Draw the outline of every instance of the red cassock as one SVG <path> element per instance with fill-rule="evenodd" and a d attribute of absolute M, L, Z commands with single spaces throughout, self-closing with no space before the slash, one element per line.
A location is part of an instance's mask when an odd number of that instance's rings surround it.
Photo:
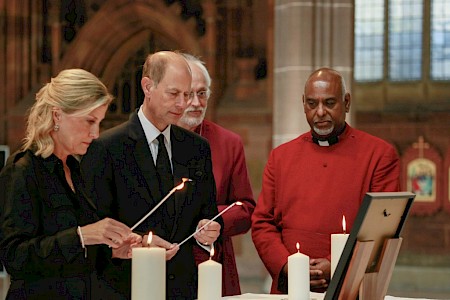
<path fill-rule="evenodd" d="M 236 205 L 223 214 L 224 228 L 222 238 L 222 243 L 214 246 L 219 250 L 213 258 L 222 264 L 223 291 L 222 292 L 223 296 L 237 295 L 241 293 L 233 246 L 231 237 L 237 235 L 246 233 L 251 228 L 251 216 L 255 207 L 255 203 L 248 175 L 243 145 L 240 136 L 210 121 L 204 120 L 202 124 L 198 127 L 197 133 L 206 138 L 210 143 L 214 177 L 217 189 L 217 202 L 219 213 L 236 201 L 243 202 L 242 206 Z M 209 253 L 197 245 L 193 247 L 197 264 L 209 259 Z"/>
<path fill-rule="evenodd" d="M 287 262 L 288 256 L 296 251 L 296 243 L 299 242 L 301 251 L 312 258 L 330 258 L 330 234 L 335 233 L 342 233 L 342 218 L 344 214 L 347 221 L 347 230 L 351 229 L 359 207 L 366 192 L 390 192 L 399 190 L 399 159 L 396 151 L 392 145 L 378 138 L 348 126 L 339 138 L 339 142 L 327 147 L 322 147 L 313 142 L 311 132 L 306 133 L 293 140 L 272 150 L 264 171 L 262 189 L 252 219 L 252 238 L 259 255 L 273 279 L 271 293 L 279 293 L 277 287 L 280 271 Z"/>

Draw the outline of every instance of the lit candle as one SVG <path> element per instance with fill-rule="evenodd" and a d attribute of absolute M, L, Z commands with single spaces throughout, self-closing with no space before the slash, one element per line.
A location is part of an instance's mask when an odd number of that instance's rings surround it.
<path fill-rule="evenodd" d="M 146 219 L 160 206 L 172 195 L 175 191 L 180 190 L 184 187 L 184 183 L 187 182 L 192 181 L 192 179 L 186 178 L 182 178 L 182 182 L 177 186 L 174 187 L 158 204 L 142 218 L 132 227 L 131 226 L 131 230 L 133 230 L 139 225 Z"/>
<path fill-rule="evenodd" d="M 334 273 L 340 259 L 343 250 L 347 241 L 349 234 L 346 234 L 346 223 L 345 216 L 343 216 L 342 220 L 342 224 L 343 234 L 331 234 L 331 277 L 332 277 Z"/>
<path fill-rule="evenodd" d="M 214 248 L 212 248 L 210 254 L 210 259 L 198 265 L 198 300 L 217 300 L 222 298 L 222 265 L 212 260 L 214 253 Z"/>
<path fill-rule="evenodd" d="M 145 300 L 150 299 L 165 300 L 166 282 L 166 272 L 165 249 L 157 247 L 140 247 L 132 249 L 132 284 L 131 288 L 132 300 Z M 152 233 L 150 231 L 147 244 L 150 246 L 152 237 Z"/>
<path fill-rule="evenodd" d="M 299 252 L 300 247 L 299 243 L 296 244 L 297 252 L 293 254 L 288 257 L 288 300 L 310 300 L 310 280 L 309 257 Z"/>
<path fill-rule="evenodd" d="M 229 206 L 210 220 L 205 224 L 199 228 L 193 233 L 178 244 L 179 248 L 183 244 L 193 236 L 197 233 L 203 229 L 216 219 L 234 206 L 236 205 L 240 206 L 244 204 L 238 200 L 237 202 L 235 202 Z"/>

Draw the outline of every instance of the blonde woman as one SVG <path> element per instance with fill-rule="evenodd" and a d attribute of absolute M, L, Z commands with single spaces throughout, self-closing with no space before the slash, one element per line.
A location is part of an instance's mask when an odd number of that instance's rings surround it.
<path fill-rule="evenodd" d="M 79 166 L 80 157 L 85 154 L 91 142 L 99 136 L 99 126 L 104 117 L 112 97 L 102 82 L 92 74 L 82 69 L 69 69 L 61 72 L 41 89 L 36 96 L 36 101 L 29 113 L 26 135 L 23 146 L 20 150 L 11 156 L 0 174 L 0 216 L 0 258 L 11 278 L 7 299 L 85 299 L 98 298 L 101 294 L 91 294 L 98 291 L 99 283 L 96 276 L 103 261 L 112 257 L 127 258 L 131 257 L 131 248 L 142 241 L 139 235 L 133 234 L 128 226 L 109 218 L 99 220 L 96 211 L 96 205 L 82 193 L 83 181 Z"/>

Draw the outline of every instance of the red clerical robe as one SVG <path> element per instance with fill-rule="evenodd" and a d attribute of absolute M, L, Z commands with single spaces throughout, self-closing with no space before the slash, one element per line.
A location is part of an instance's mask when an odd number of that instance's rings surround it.
<path fill-rule="evenodd" d="M 217 204 L 219 213 L 236 201 L 243 202 L 242 206 L 236 205 L 223 214 L 224 228 L 222 238 L 223 243 L 216 248 L 220 250 L 215 256 L 222 265 L 223 291 L 222 292 L 223 296 L 228 296 L 241 294 L 233 246 L 231 237 L 237 235 L 246 233 L 250 229 L 251 223 L 251 216 L 255 207 L 255 203 L 248 175 L 245 158 L 243 144 L 240 136 L 210 121 L 204 120 L 202 124 L 198 127 L 197 133 L 206 138 L 210 143 L 214 177 L 217 189 Z M 208 259 L 210 255 L 205 250 L 196 245 L 194 249 L 197 264 Z"/>
<path fill-rule="evenodd" d="M 398 155 L 393 146 L 380 139 L 346 125 L 346 129 L 339 137 L 339 142 L 327 147 L 322 147 L 314 143 L 310 132 L 304 134 L 295 139 L 272 150 L 264 171 L 262 189 L 252 219 L 252 237 L 256 248 L 263 262 L 273 279 L 271 293 L 279 293 L 277 286 L 280 272 L 287 261 L 288 256 L 296 251 L 296 243 L 299 242 L 301 251 L 312 258 L 330 258 L 330 234 L 342 232 L 342 218 L 344 214 L 347 221 L 347 230 L 351 229 L 360 205 L 366 192 L 391 192 L 399 190 L 399 177 L 400 169 Z"/>

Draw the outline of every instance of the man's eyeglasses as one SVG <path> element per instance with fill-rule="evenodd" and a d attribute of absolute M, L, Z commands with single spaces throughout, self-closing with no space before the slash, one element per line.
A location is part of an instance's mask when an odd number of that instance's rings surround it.
<path fill-rule="evenodd" d="M 196 95 L 198 99 L 204 101 L 208 99 L 209 97 L 209 91 L 205 90 L 200 90 L 202 91 L 192 92 L 191 94 L 191 98 L 194 98 L 194 95 Z"/>

